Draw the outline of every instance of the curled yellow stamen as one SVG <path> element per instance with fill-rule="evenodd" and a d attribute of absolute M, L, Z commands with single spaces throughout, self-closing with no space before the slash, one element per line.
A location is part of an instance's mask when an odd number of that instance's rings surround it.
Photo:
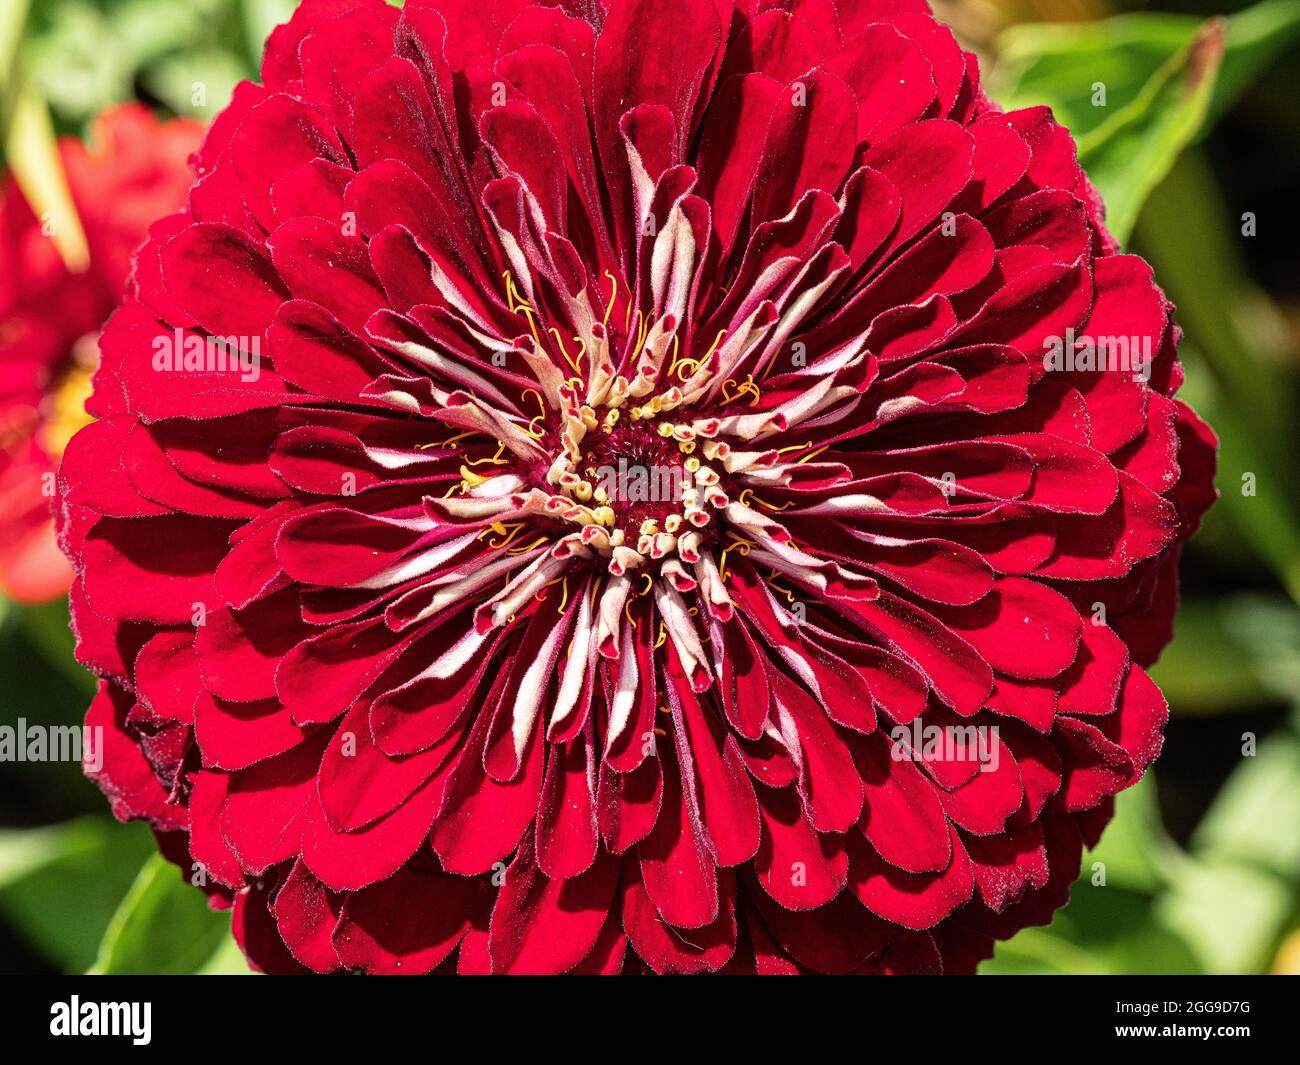
<path fill-rule="evenodd" d="M 489 458 L 482 458 L 470 461 L 467 461 L 466 465 L 471 467 L 483 464 L 503 465 L 507 464 L 506 460 L 501 458 L 506 446 L 504 442 L 500 442 L 500 445 L 495 455 Z"/>
<path fill-rule="evenodd" d="M 580 375 L 581 371 L 579 364 L 570 356 L 566 348 L 562 337 L 558 330 L 554 327 L 549 327 L 547 331 L 554 336 L 562 356 L 565 360 L 573 369 L 575 374 Z"/>
<path fill-rule="evenodd" d="M 633 352 L 631 361 L 635 361 L 639 357 L 645 342 L 650 326 L 650 320 L 638 309 L 636 313 L 638 321 L 637 338 Z"/>
<path fill-rule="evenodd" d="M 497 522 L 489 526 L 489 531 L 495 532 L 498 536 L 504 535 L 505 539 L 498 541 L 488 540 L 488 546 L 493 549 L 500 549 L 504 548 L 513 541 L 523 527 L 523 523 L 512 523 L 507 525 Z"/>
<path fill-rule="evenodd" d="M 454 435 L 442 441 L 419 445 L 416 450 L 427 450 L 437 448 L 444 448 L 455 449 L 458 441 L 470 436 L 479 435 L 476 430 L 469 430 Z"/>
<path fill-rule="evenodd" d="M 511 271 L 507 270 L 503 273 L 506 289 L 508 308 L 512 314 L 524 311 L 535 314 L 535 309 L 530 301 L 524 299 L 513 279 Z"/>
<path fill-rule="evenodd" d="M 753 395 L 749 406 L 755 406 L 761 401 L 761 391 L 753 380 L 752 375 L 748 375 L 744 382 L 737 383 L 733 378 L 726 378 L 722 383 L 723 405 L 725 406 L 740 399 L 743 395 Z M 729 392 L 731 388 L 735 389 L 734 393 Z"/>
<path fill-rule="evenodd" d="M 544 535 L 538 537 L 527 545 L 517 546 L 508 549 L 506 553 L 513 556 L 526 553 L 547 542 L 548 538 Z"/>
<path fill-rule="evenodd" d="M 783 511 L 795 505 L 794 501 L 787 501 L 779 506 L 769 503 L 755 495 L 752 488 L 747 488 L 738 496 L 738 502 L 747 507 L 751 506 L 750 499 L 767 509 L 778 512 Z"/>
<path fill-rule="evenodd" d="M 672 376 L 676 370 L 678 363 L 679 348 L 680 348 L 678 333 L 674 332 L 672 339 L 672 352 L 670 356 L 668 375 Z"/>
<path fill-rule="evenodd" d="M 765 365 L 762 372 L 759 376 L 759 381 L 765 381 L 776 363 L 778 352 L 774 352 L 772 356 Z"/>
<path fill-rule="evenodd" d="M 603 275 L 611 281 L 611 291 L 605 313 L 601 323 L 606 327 L 616 301 L 618 290 L 618 282 L 616 276 L 612 274 L 609 270 L 605 270 Z"/>
<path fill-rule="evenodd" d="M 785 595 L 789 603 L 794 604 L 796 601 L 794 593 L 789 589 L 776 583 L 778 575 L 774 570 L 766 582 L 772 589 Z"/>
<path fill-rule="evenodd" d="M 744 556 L 748 556 L 751 548 L 755 546 L 754 542 L 741 538 L 732 533 L 732 542 L 721 552 L 719 568 L 719 580 L 725 580 L 727 571 L 727 562 L 729 553 L 733 550 L 737 550 Z"/>
<path fill-rule="evenodd" d="M 543 417 L 548 413 L 544 398 L 540 392 L 536 389 L 530 387 L 524 389 L 521 394 L 521 398 L 531 394 L 536 397 L 539 407 L 540 412 L 539 417 Z"/>
<path fill-rule="evenodd" d="M 511 273 L 508 269 L 502 274 L 505 281 L 508 310 L 512 313 L 523 313 L 528 321 L 530 330 L 539 350 L 543 347 L 535 322 L 535 310 L 531 303 L 523 299 L 516 289 Z"/>

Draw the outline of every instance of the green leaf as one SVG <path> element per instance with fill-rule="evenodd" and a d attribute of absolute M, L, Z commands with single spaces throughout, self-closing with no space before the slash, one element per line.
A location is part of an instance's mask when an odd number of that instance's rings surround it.
<path fill-rule="evenodd" d="M 1106 199 L 1108 227 L 1124 243 L 1145 197 L 1168 171 L 1181 149 L 1206 131 L 1230 107 L 1258 73 L 1300 36 L 1300 0 L 1266 0 L 1243 12 L 1203 24 L 1191 16 L 1157 13 L 1125 15 L 1089 23 L 1025 24 L 1009 28 L 997 41 L 998 61 L 988 81 L 990 94 L 1008 109 L 1047 104 L 1079 140 L 1081 161 Z"/>
<path fill-rule="evenodd" d="M 1055 117 L 1079 137 L 1104 122 L 1115 110 L 1132 104 L 1155 72 L 1189 42 L 1198 22 L 1187 15 L 1152 14 L 1126 15 L 1088 23 L 1025 23 L 1008 28 L 996 41 L 997 62 L 988 79 L 988 92 L 1008 110 L 1045 104 L 1052 107 Z M 1104 88 L 1104 102 L 1096 102 L 1099 86 Z"/>
<path fill-rule="evenodd" d="M 210 958 L 198 970 L 198 975 L 256 975 L 249 966 L 239 946 L 231 935 L 225 935 Z"/>
<path fill-rule="evenodd" d="M 204 49 L 172 56 L 162 60 L 143 73 L 142 79 L 148 90 L 177 113 L 209 121 L 229 102 L 235 85 L 245 76 L 246 71 L 240 60 L 230 52 L 213 49 Z M 201 86 L 201 102 L 196 102 L 196 90 Z"/>
<path fill-rule="evenodd" d="M 65 972 L 82 972 L 94 960 L 98 944 L 137 868 L 153 848 L 153 839 L 144 825 L 121 825 L 105 815 L 94 815 L 39 829 L 0 831 L 0 913 L 39 951 Z"/>
<path fill-rule="evenodd" d="M 996 41 L 997 62 L 988 79 L 989 92 L 1008 109 L 1047 103 L 1077 137 L 1104 122 L 1114 110 L 1132 103 L 1159 68 L 1189 43 L 1201 22 L 1195 16 L 1146 11 L 1085 23 L 1024 23 L 1008 28 Z M 1266 0 L 1225 19 L 1227 27 L 1223 65 L 1211 106 L 1211 120 L 1217 120 L 1232 105 L 1254 77 L 1300 36 L 1300 0 Z M 1105 105 L 1094 104 L 1098 83 L 1105 87 Z"/>
<path fill-rule="evenodd" d="M 0 87 L 8 86 L 14 78 L 15 62 L 30 6 L 30 0 L 7 0 L 0 13 Z"/>
<path fill-rule="evenodd" d="M 1266 738 L 1253 756 L 1243 756 L 1242 765 L 1235 770 L 1196 829 L 1191 841 L 1192 852 L 1200 859 L 1220 863 L 1230 862 L 1273 872 L 1293 883 L 1300 883 L 1300 808 L 1300 737 L 1288 731 Z"/>
<path fill-rule="evenodd" d="M 34 213 L 50 228 L 49 235 L 68 268 L 74 272 L 83 271 L 89 264 L 89 251 L 84 231 L 66 180 L 53 127 L 45 101 L 28 87 L 18 91 L 10 119 L 5 144 L 5 162 Z"/>
<path fill-rule="evenodd" d="M 1174 845 L 1165 834 L 1160 822 L 1154 781 L 1149 776 L 1143 778 L 1137 785 L 1116 797 L 1115 816 L 1106 828 L 1097 846 L 1085 854 L 1081 882 L 1090 885 L 1093 865 L 1098 862 L 1105 866 L 1105 885 L 1149 893 L 1157 891 L 1164 882 L 1164 859 L 1174 851 Z"/>
<path fill-rule="evenodd" d="M 1254 78 L 1300 38 L 1300 0 L 1266 0 L 1227 18 L 1228 32 L 1223 64 L 1211 107 L 1211 124 L 1232 106 Z"/>
<path fill-rule="evenodd" d="M 1121 244 L 1126 242 L 1147 195 L 1171 169 L 1180 152 L 1201 130 L 1222 58 L 1225 32 L 1223 22 L 1211 19 L 1184 48 L 1162 66 L 1131 102 L 1078 139 L 1079 160 L 1105 201 L 1107 226 Z"/>
<path fill-rule="evenodd" d="M 1070 900 L 1064 914 L 1067 919 L 1055 921 L 1049 930 L 1088 952 L 1111 973 L 1187 974 L 1202 971 L 1196 954 L 1180 935 L 1155 920 L 1156 896 L 1127 889 L 1108 879 L 1106 886 L 1094 886 L 1085 874 L 1072 888 Z"/>
<path fill-rule="evenodd" d="M 1157 901 L 1155 913 L 1160 923 L 1182 936 L 1193 948 L 1207 972 L 1226 974 L 1249 974 L 1263 971 L 1273 957 L 1275 945 L 1286 925 L 1294 904 L 1292 886 L 1268 872 L 1216 859 L 1208 862 L 1189 862 L 1172 883 L 1169 892 Z"/>
<path fill-rule="evenodd" d="M 100 945 L 98 956 L 90 972 L 94 974 L 182 974 L 195 972 L 211 958 L 223 938 L 229 935 L 230 917 L 210 911 L 203 893 L 186 882 L 177 868 L 155 853 L 145 863 L 112 919 Z"/>
<path fill-rule="evenodd" d="M 1023 930 L 1007 941 L 996 943 L 994 956 L 981 964 L 978 971 L 982 975 L 1104 975 L 1108 971 L 1103 962 L 1088 950 L 1044 929 L 1031 927 Z"/>
<path fill-rule="evenodd" d="M 1300 611 L 1279 596 L 1243 595 L 1210 599 L 1195 596 L 1181 602 L 1175 623 L 1175 638 L 1151 671 L 1152 678 L 1158 683 L 1175 714 L 1204 714 L 1250 710 L 1291 697 L 1300 687 Z"/>
<path fill-rule="evenodd" d="M 266 39 L 276 26 L 288 21 L 297 5 L 297 0 L 240 0 L 240 10 L 247 47 L 247 56 L 254 70 L 259 69 Z"/>
<path fill-rule="evenodd" d="M 238 0 L 84 0 L 73 3 L 38 5 L 25 51 L 29 77 L 44 95 L 65 130 L 77 132 L 105 106 L 136 98 L 136 87 L 160 64 L 203 51 L 224 51 L 242 74 L 250 72 L 243 59 Z M 215 83 L 210 88 L 209 97 L 217 107 L 224 102 Z M 178 113 L 195 113 L 188 103 Z M 203 79 L 198 71 L 190 79 Z"/>

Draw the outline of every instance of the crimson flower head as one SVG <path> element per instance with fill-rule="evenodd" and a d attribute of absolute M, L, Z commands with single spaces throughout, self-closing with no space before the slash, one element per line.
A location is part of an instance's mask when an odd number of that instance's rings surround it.
<path fill-rule="evenodd" d="M 156 224 L 137 259 L 134 288 L 105 331 L 89 426 L 72 441 L 61 470 L 63 542 L 78 574 L 73 599 L 80 658 L 103 678 L 88 721 L 107 730 L 100 784 L 120 817 L 142 818 L 216 905 L 233 904 L 235 932 L 253 964 L 273 972 L 970 972 L 999 938 L 1052 917 L 1122 790 L 1137 781 L 1158 752 L 1167 708 L 1144 670 L 1170 637 L 1178 551 L 1212 498 L 1213 436 L 1173 394 L 1181 381 L 1171 309 L 1143 260 L 1118 253 L 1068 134 L 1043 107 L 1004 114 L 980 92 L 976 62 L 918 1 L 569 0 L 551 7 L 514 0 L 314 0 L 269 38 L 260 85 L 242 84 L 201 147 L 187 209 Z"/>
<path fill-rule="evenodd" d="M 0 193 L 0 588 L 10 598 L 34 603 L 64 596 L 73 575 L 57 546 L 50 516 L 54 466 L 71 435 L 87 421 L 83 408 L 95 362 L 98 331 L 121 297 L 134 249 L 144 240 L 150 221 L 183 205 L 191 178 L 185 160 L 200 143 L 202 129 L 197 123 L 182 119 L 160 122 L 140 104 L 107 109 L 95 121 L 89 148 L 74 136 L 60 139 L 58 153 L 79 226 L 56 216 L 38 217 L 12 177 L 6 174 Z M 85 241 L 70 265 L 60 253 L 56 238 L 78 228 Z"/>

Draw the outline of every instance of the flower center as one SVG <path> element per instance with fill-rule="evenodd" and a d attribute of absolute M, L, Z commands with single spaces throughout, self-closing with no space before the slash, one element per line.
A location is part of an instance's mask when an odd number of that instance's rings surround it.
<path fill-rule="evenodd" d="M 730 500 L 720 486 L 720 474 L 694 454 L 697 441 L 675 434 L 671 422 L 650 420 L 621 420 L 619 408 L 594 409 L 585 407 L 579 412 L 586 434 L 560 451 L 548 472 L 548 480 L 574 502 L 591 508 L 594 519 L 610 532 L 611 545 L 631 544 L 640 555 L 659 560 L 676 549 L 678 537 L 688 531 L 702 529 L 713 521 L 710 511 L 725 507 Z"/>
<path fill-rule="evenodd" d="M 83 335 L 75 344 L 72 357 L 47 396 L 40 433 L 39 442 L 49 456 L 56 460 L 60 458 L 69 441 L 76 432 L 93 420 L 85 411 L 84 406 L 92 391 L 92 379 L 98 360 L 98 333 Z"/>

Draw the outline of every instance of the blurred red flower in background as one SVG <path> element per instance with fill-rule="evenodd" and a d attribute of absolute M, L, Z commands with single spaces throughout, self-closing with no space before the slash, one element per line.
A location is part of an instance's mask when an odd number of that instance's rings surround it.
<path fill-rule="evenodd" d="M 105 111 L 95 122 L 89 147 L 73 136 L 61 138 L 57 150 L 78 219 L 38 218 L 11 174 L 6 174 L 0 197 L 0 590 L 21 602 L 40 602 L 66 595 L 72 574 L 55 540 L 50 511 L 54 468 L 69 438 L 87 419 L 83 409 L 97 357 L 98 331 L 122 295 L 133 253 L 144 239 L 150 222 L 179 208 L 193 179 L 186 161 L 202 140 L 202 126 L 190 120 L 159 121 L 147 108 L 132 103 Z M 52 236 L 60 225 L 79 227 L 85 239 L 86 261 L 69 265 Z"/>
<path fill-rule="evenodd" d="M 919 4 L 881 0 L 756 5 L 684 0 L 534 7 L 520 0 L 411 0 L 400 13 L 377 0 L 316 0 L 270 37 L 260 86 L 242 84 L 203 145 L 187 210 L 154 226 L 130 296 L 104 333 L 90 425 L 69 445 L 61 475 L 79 657 L 103 678 L 88 720 L 109 732 L 101 785 L 119 816 L 148 819 L 166 851 L 235 911 L 235 931 L 252 962 L 271 971 L 970 972 L 998 938 L 1051 918 L 1122 789 L 1136 782 L 1159 750 L 1166 705 L 1144 670 L 1170 636 L 1179 548 L 1212 498 L 1213 436 L 1173 394 L 1181 381 L 1171 309 L 1140 258 L 1117 254 L 1067 132 L 1042 108 L 1003 115 L 980 92 L 976 63 Z M 1043 353 L 1064 338 L 1145 337 L 1143 372 L 1045 366 Z M 983 757 L 954 758 L 926 743 L 919 723 L 979 734 Z M 633 471 L 655 471 L 668 493 L 626 490 Z"/>

